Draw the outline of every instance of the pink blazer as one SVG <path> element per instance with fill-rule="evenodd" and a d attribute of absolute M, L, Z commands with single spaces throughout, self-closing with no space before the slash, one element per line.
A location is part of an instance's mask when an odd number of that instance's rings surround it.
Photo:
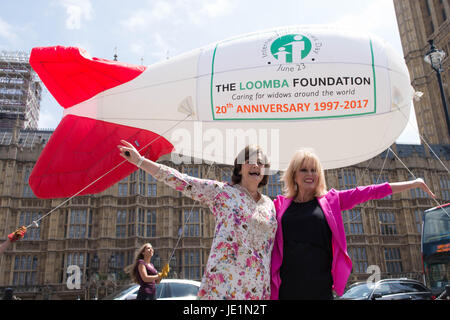
<path fill-rule="evenodd" d="M 347 250 L 346 238 L 341 211 L 352 209 L 356 205 L 372 199 L 380 199 L 392 194 L 392 190 L 388 182 L 383 184 L 373 185 L 340 191 L 333 189 L 329 190 L 324 196 L 317 198 L 320 206 L 325 216 L 332 233 L 332 245 L 333 255 L 332 268 L 333 288 L 340 297 L 344 292 L 347 280 L 352 270 L 352 262 L 348 255 Z M 271 300 L 278 300 L 280 284 L 281 284 L 280 273 L 283 257 L 283 243 L 282 226 L 281 222 L 283 214 L 292 202 L 292 198 L 286 198 L 285 196 L 279 195 L 274 201 L 276 211 L 278 226 L 272 253 L 271 268 Z"/>

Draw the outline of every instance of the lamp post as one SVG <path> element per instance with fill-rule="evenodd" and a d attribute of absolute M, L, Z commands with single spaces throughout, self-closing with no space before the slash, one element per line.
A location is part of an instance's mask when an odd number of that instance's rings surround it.
<path fill-rule="evenodd" d="M 175 255 L 171 258 L 170 263 L 170 264 L 172 267 L 169 273 L 172 275 L 172 278 L 177 278 L 178 276 L 176 271 L 177 265 L 177 259 Z"/>
<path fill-rule="evenodd" d="M 99 269 L 99 259 L 97 255 L 98 254 L 95 254 L 92 260 L 91 266 L 92 270 L 92 271 L 95 275 L 98 271 Z"/>
<path fill-rule="evenodd" d="M 424 59 L 425 62 L 429 63 L 436 72 L 439 85 L 442 102 L 446 118 L 446 122 L 449 136 L 450 138 L 450 120 L 444 91 L 443 87 L 441 74 L 442 70 L 442 62 L 446 54 L 443 50 L 436 49 L 434 45 L 433 40 L 429 40 L 430 50 L 425 54 Z"/>
<path fill-rule="evenodd" d="M 114 254 L 112 254 L 109 259 L 108 264 L 108 272 L 113 274 L 113 277 L 115 281 L 116 275 L 116 258 Z"/>
<path fill-rule="evenodd" d="M 155 254 L 152 258 L 151 260 L 153 265 L 154 265 L 157 270 L 160 268 L 161 263 L 161 259 L 158 254 Z"/>
<path fill-rule="evenodd" d="M 98 300 L 98 282 L 97 284 L 98 278 L 98 273 L 100 261 L 96 253 L 91 260 L 91 261 L 89 273 L 89 278 L 87 290 L 87 295 L 86 295 L 90 300 L 92 296 L 94 300 Z"/>

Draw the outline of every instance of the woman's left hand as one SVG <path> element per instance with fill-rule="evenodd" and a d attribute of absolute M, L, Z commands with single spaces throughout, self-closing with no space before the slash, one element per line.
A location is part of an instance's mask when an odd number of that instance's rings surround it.
<path fill-rule="evenodd" d="M 415 181 L 415 185 L 419 188 L 423 190 L 425 192 L 431 197 L 434 198 L 436 198 L 436 196 L 429 188 L 425 183 L 423 179 L 421 178 L 417 178 Z"/>

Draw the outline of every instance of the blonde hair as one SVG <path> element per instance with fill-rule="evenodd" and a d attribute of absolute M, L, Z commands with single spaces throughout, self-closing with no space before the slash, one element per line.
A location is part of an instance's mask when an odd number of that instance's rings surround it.
<path fill-rule="evenodd" d="M 324 170 L 318 157 L 312 149 L 301 149 L 296 151 L 293 156 L 286 171 L 284 173 L 281 179 L 284 183 L 284 187 L 283 191 L 285 196 L 289 198 L 292 198 L 296 196 L 298 192 L 298 187 L 295 181 L 295 176 L 297 171 L 306 163 L 312 163 L 318 174 L 318 181 L 315 192 L 315 197 L 319 197 L 325 195 L 327 192 Z"/>
<path fill-rule="evenodd" d="M 152 247 L 151 243 L 144 243 L 137 252 L 133 264 L 129 265 L 124 268 L 124 272 L 130 274 L 131 278 L 135 283 L 139 284 L 139 279 L 138 272 L 136 266 L 138 265 L 138 261 L 144 259 L 143 250 L 148 246 Z"/>

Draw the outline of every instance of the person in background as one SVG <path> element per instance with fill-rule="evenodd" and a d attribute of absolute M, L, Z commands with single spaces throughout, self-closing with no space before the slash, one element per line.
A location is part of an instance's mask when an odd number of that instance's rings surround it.
<path fill-rule="evenodd" d="M 319 158 L 310 150 L 303 149 L 296 152 L 282 178 L 284 185 L 284 195 L 278 195 L 274 202 L 277 213 L 278 227 L 272 257 L 271 268 L 271 299 L 295 299 L 324 300 L 333 299 L 333 289 L 339 296 L 343 294 L 348 277 L 352 269 L 352 263 L 347 252 L 346 238 L 342 216 L 342 211 L 351 209 L 357 205 L 372 199 L 380 199 L 392 194 L 419 187 L 434 199 L 435 196 L 421 178 L 413 181 L 377 184 L 340 191 L 333 189 L 327 191 L 324 172 Z"/>
<path fill-rule="evenodd" d="M 0 254 L 7 250 L 7 249 L 10 245 L 12 243 L 23 238 L 27 230 L 28 229 L 24 226 L 22 226 L 12 233 L 8 235 L 7 240 L 3 242 L 0 246 Z"/>
<path fill-rule="evenodd" d="M 129 271 L 134 282 L 140 285 L 140 287 L 137 296 L 136 300 L 156 300 L 156 283 L 160 282 L 162 278 L 167 277 L 169 270 L 168 264 L 163 268 L 163 272 L 158 273 L 156 269 L 151 262 L 151 259 L 154 253 L 154 249 L 150 243 L 145 243 L 139 250 L 136 256 L 134 263 L 129 270 Z"/>
<path fill-rule="evenodd" d="M 4 292 L 4 294 L 2 298 L 2 300 L 21 300 L 20 298 L 16 297 L 13 293 L 13 289 L 11 288 L 6 288 Z"/>

